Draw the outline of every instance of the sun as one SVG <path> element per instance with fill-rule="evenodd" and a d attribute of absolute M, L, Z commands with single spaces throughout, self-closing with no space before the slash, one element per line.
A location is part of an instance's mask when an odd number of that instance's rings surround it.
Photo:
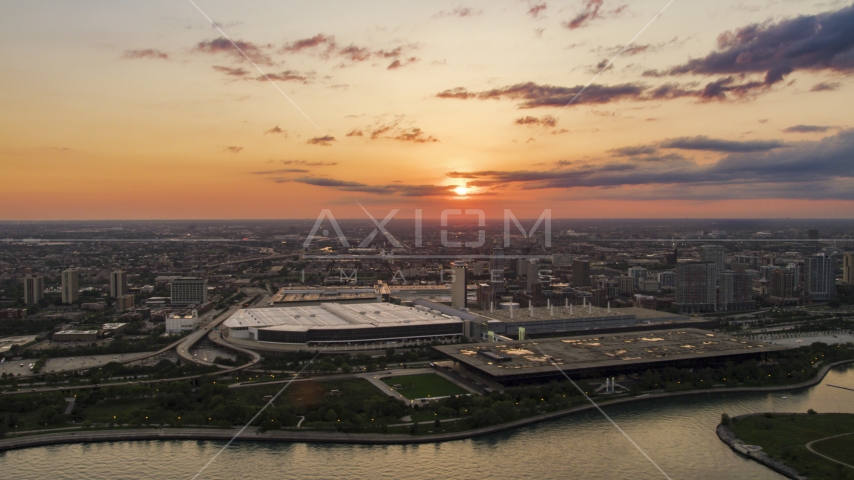
<path fill-rule="evenodd" d="M 468 187 L 464 186 L 465 185 L 460 185 L 453 189 L 453 190 L 456 194 L 460 196 L 464 196 L 468 194 L 469 190 Z"/>

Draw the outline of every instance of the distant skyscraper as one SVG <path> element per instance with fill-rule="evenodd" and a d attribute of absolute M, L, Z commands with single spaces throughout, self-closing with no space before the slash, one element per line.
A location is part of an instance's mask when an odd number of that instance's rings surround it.
<path fill-rule="evenodd" d="M 836 296 L 835 277 L 836 263 L 834 259 L 823 254 L 819 254 L 806 259 L 804 265 L 804 292 L 812 299 L 816 301 L 825 301 Z"/>
<path fill-rule="evenodd" d="M 717 270 L 716 275 L 726 270 L 725 259 L 725 248 L 721 245 L 703 245 L 700 250 L 700 262 L 711 262 L 715 264 Z"/>
<path fill-rule="evenodd" d="M 527 263 L 526 289 L 529 293 L 533 291 L 534 284 L 539 283 L 539 272 L 540 266 L 532 260 Z"/>
<path fill-rule="evenodd" d="M 741 272 L 725 271 L 719 275 L 720 284 L 719 297 L 719 310 L 732 311 L 750 310 L 754 308 L 755 304 L 752 298 L 752 289 L 753 279 L 751 274 Z"/>
<path fill-rule="evenodd" d="M 843 261 L 843 282 L 850 284 L 854 284 L 854 252 L 848 252 L 844 254 Z"/>
<path fill-rule="evenodd" d="M 454 273 L 454 276 L 451 288 L 451 293 L 452 307 L 460 309 L 467 307 L 466 276 L 466 265 L 462 262 L 454 262 L 452 269 Z"/>
<path fill-rule="evenodd" d="M 505 290 L 504 285 L 504 273 L 506 260 L 504 254 L 503 248 L 494 248 L 490 260 L 490 282 L 492 294 L 497 293 L 504 293 Z"/>
<path fill-rule="evenodd" d="M 591 286 L 590 268 L 590 264 L 588 261 L 580 260 L 573 260 L 572 266 L 573 272 L 573 287 Z"/>
<path fill-rule="evenodd" d="M 200 278 L 184 277 L 171 280 L 171 301 L 172 305 L 185 305 L 202 304 L 207 302 L 207 285 L 205 280 Z"/>
<path fill-rule="evenodd" d="M 36 275 L 27 275 L 24 280 L 24 300 L 27 305 L 35 305 L 44 297 L 44 280 L 42 276 Z"/>
<path fill-rule="evenodd" d="M 61 277 L 62 303 L 69 304 L 79 299 L 79 272 L 76 270 L 70 269 L 62 272 Z"/>
<path fill-rule="evenodd" d="M 114 298 L 122 297 L 128 293 L 127 286 L 127 273 L 123 271 L 119 270 L 111 272 L 110 277 L 110 296 Z"/>
<path fill-rule="evenodd" d="M 676 271 L 676 306 L 681 313 L 696 313 L 704 311 L 714 311 L 717 301 L 716 289 L 717 265 L 711 262 L 698 262 L 680 265 Z"/>

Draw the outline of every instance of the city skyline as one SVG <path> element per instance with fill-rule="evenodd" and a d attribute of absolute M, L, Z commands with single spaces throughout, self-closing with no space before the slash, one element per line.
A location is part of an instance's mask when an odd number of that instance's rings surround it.
<path fill-rule="evenodd" d="M 428 5 L 327 3 L 286 7 L 273 3 L 243 5 L 203 2 L 168 2 L 133 5 L 26 3 L 3 5 L 4 58 L 0 153 L 6 179 L 0 220 L 314 218 L 325 208 L 340 218 L 364 218 L 363 204 L 378 220 L 397 207 L 403 219 L 419 208 L 431 219 L 444 209 L 483 209 L 498 222 L 505 207 L 521 218 L 536 218 L 547 208 L 554 218 L 850 218 L 854 205 L 854 131 L 842 106 L 852 102 L 850 79 L 854 66 L 854 6 L 848 3 L 724 2 L 702 6 L 662 1 L 625 4 L 604 0 L 564 3 L 519 0 L 502 2 L 440 2 Z M 248 62 L 224 33 L 253 61 Z"/>

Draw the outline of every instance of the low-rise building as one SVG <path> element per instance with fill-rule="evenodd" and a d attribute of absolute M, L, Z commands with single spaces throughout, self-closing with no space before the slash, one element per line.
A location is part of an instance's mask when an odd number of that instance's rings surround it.
<path fill-rule="evenodd" d="M 52 339 L 54 341 L 60 342 L 69 341 L 96 341 L 98 334 L 98 330 L 64 330 L 53 334 Z"/>

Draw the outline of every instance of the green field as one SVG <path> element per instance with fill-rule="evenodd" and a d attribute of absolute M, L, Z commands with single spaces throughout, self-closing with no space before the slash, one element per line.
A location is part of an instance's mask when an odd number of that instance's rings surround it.
<path fill-rule="evenodd" d="M 854 432 L 854 414 L 818 414 L 812 415 L 790 414 L 774 414 L 770 416 L 754 416 L 741 419 L 733 423 L 730 427 L 738 438 L 749 444 L 761 446 L 767 454 L 786 463 L 811 479 L 854 479 L 854 470 L 829 461 L 807 450 L 805 444 L 814 440 L 850 432 Z M 812 446 L 814 450 L 843 462 L 851 464 L 854 457 L 854 434 L 816 443 Z"/>
<path fill-rule="evenodd" d="M 813 444 L 812 449 L 822 454 L 848 464 L 854 463 L 854 434 L 852 434 L 820 441 Z"/>
<path fill-rule="evenodd" d="M 398 384 L 403 388 L 395 388 L 396 391 L 408 399 L 413 399 L 433 397 L 438 397 L 467 394 L 468 392 L 438 375 L 431 373 L 424 374 L 401 376 L 397 376 L 381 378 L 384 383 L 393 388 Z"/>

